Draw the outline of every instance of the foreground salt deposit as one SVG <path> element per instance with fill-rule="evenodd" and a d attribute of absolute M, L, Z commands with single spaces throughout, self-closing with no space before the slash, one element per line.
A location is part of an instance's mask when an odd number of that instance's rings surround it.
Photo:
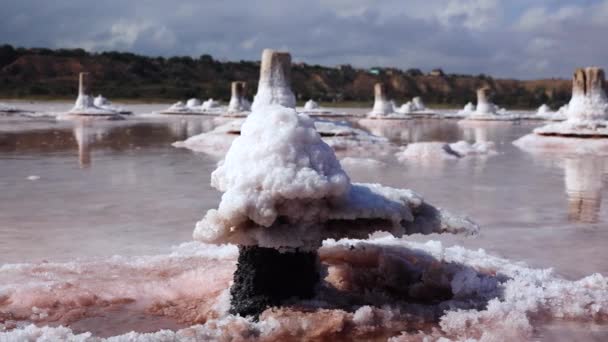
<path fill-rule="evenodd" d="M 0 274 L 2 297 L 2 322 L 6 330 L 0 333 L 1 340 L 29 340 L 104 341 L 97 332 L 102 331 L 113 341 L 220 340 L 268 341 L 290 339 L 314 339 L 318 340 L 390 338 L 394 341 L 447 338 L 453 340 L 533 340 L 534 330 L 550 320 L 570 320 L 585 323 L 604 321 L 608 316 L 608 279 L 596 273 L 577 281 L 568 281 L 548 270 L 537 270 L 490 255 L 482 250 L 472 251 L 456 246 L 447 248 L 438 242 L 417 243 L 391 237 L 376 236 L 369 240 L 325 241 L 319 252 L 322 264 L 327 270 L 325 280 L 314 300 L 295 302 L 291 306 L 266 310 L 257 321 L 226 314 L 226 293 L 236 259 L 236 247 L 202 246 L 196 243 L 183 244 L 170 254 L 150 257 L 119 257 L 91 262 L 3 265 Z M 129 318 L 139 314 L 150 322 L 164 318 L 180 322 L 173 330 L 143 329 L 139 320 Z M 102 320 L 88 320 L 89 317 L 106 317 Z M 70 327 L 51 327 L 47 325 L 63 324 Z M 150 333 L 127 332 L 133 329 Z"/>

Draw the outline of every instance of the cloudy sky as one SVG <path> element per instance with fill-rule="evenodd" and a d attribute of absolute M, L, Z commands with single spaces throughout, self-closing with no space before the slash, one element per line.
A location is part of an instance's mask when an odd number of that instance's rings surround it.
<path fill-rule="evenodd" d="M 220 60 L 259 59 L 261 49 L 268 47 L 288 49 L 297 61 L 323 65 L 352 64 L 358 66 L 393 66 L 405 69 L 415 67 L 425 70 L 440 66 L 448 72 L 465 73 L 485 73 L 501 77 L 533 78 L 544 77 L 569 77 L 575 66 L 594 65 L 608 67 L 608 0 L 331 0 L 172 0 L 0 0 L 0 42 L 29 47 L 81 47 L 92 51 L 118 50 L 150 55 L 184 55 L 199 56 L 207 52 Z"/>

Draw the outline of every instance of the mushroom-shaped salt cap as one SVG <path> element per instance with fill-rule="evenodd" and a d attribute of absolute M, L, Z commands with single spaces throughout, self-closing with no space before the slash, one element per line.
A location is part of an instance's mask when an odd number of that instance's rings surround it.
<path fill-rule="evenodd" d="M 332 150 L 321 138 L 309 117 L 298 113 L 293 109 L 275 105 L 253 111 L 242 126 L 241 134 L 233 143 L 224 160 L 212 174 L 211 185 L 224 193 L 218 209 L 209 210 L 204 218 L 198 223 L 194 232 L 195 239 L 213 243 L 232 243 L 274 248 L 318 248 L 324 239 L 345 237 L 362 238 L 377 230 L 388 231 L 398 236 L 405 234 L 418 233 L 475 231 L 477 227 L 468 220 L 455 218 L 425 203 L 422 198 L 410 190 L 394 189 L 375 184 L 361 184 L 351 183 Z"/>

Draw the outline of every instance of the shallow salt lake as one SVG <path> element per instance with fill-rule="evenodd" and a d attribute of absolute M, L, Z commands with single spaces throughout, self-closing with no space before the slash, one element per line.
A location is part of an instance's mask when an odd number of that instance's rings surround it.
<path fill-rule="evenodd" d="M 187 117 L 159 119 L 133 119 L 117 122 L 98 122 L 79 124 L 51 120 L 13 119 L 4 117 L 0 122 L 0 229 L 3 237 L 0 241 L 0 262 L 6 263 L 69 260 L 77 257 L 154 254 L 166 251 L 171 246 L 190 240 L 195 222 L 218 203 L 220 194 L 209 186 L 210 173 L 214 170 L 217 158 L 172 147 L 171 143 L 211 129 L 217 125 L 211 117 Z M 510 142 L 528 133 L 539 124 L 500 122 L 461 125 L 457 120 L 391 120 L 359 125 L 378 135 L 384 135 L 397 145 L 426 141 L 490 140 L 496 143 L 498 155 L 464 158 L 460 160 L 437 160 L 400 162 L 393 158 L 384 158 L 385 166 L 349 163 L 346 167 L 353 180 L 414 189 L 432 203 L 469 216 L 482 226 L 482 233 L 477 237 L 432 236 L 449 244 L 456 243 L 471 248 L 483 248 L 492 253 L 536 267 L 554 267 L 557 273 L 569 278 L 576 278 L 596 272 L 608 274 L 605 245 L 608 241 L 607 214 L 601 203 L 606 190 L 602 187 L 607 161 L 603 158 L 532 154 L 518 149 Z M 134 111 L 163 109 L 164 105 L 136 107 Z M 412 237 L 422 241 L 429 237 Z"/>
<path fill-rule="evenodd" d="M 92 257 L 154 255 L 169 252 L 172 246 L 189 241 L 195 224 L 207 210 L 217 206 L 221 195 L 209 186 L 210 175 L 218 161 L 215 157 L 172 147 L 171 143 L 214 128 L 219 123 L 211 117 L 140 118 L 136 116 L 124 121 L 79 123 L 40 119 L 0 118 L 0 264 L 88 259 Z M 382 157 L 383 165 L 362 162 L 344 164 L 353 181 L 375 182 L 394 187 L 413 189 L 431 203 L 457 213 L 466 214 L 481 226 L 481 235 L 474 237 L 450 236 L 411 236 L 414 241 L 439 240 L 446 246 L 459 245 L 472 249 L 483 248 L 490 254 L 525 263 L 534 268 L 553 268 L 557 274 L 569 279 L 576 279 L 595 273 L 607 274 L 608 215 L 601 199 L 607 195 L 603 185 L 608 165 L 608 159 L 599 157 L 578 157 L 555 154 L 530 154 L 512 145 L 512 141 L 528 133 L 541 123 L 527 122 L 497 122 L 459 124 L 457 120 L 425 120 L 360 122 L 351 119 L 357 126 L 386 137 L 395 145 L 403 146 L 413 142 L 438 141 L 493 141 L 496 145 L 497 155 L 468 157 L 457 160 L 434 159 L 400 162 L 395 157 Z M 35 103 L 19 107 L 35 110 L 64 110 L 70 104 L 54 103 Z M 571 328 L 547 325 L 541 335 L 548 339 L 580 327 Z M 165 108 L 169 105 L 127 106 L 137 114 Z"/>

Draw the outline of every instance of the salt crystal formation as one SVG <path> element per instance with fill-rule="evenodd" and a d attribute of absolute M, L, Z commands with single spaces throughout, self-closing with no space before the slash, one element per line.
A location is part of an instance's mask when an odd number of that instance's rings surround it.
<path fill-rule="evenodd" d="M 190 98 L 192 99 L 188 99 L 185 106 L 189 108 L 195 109 L 197 107 L 201 106 L 201 102 L 199 99 L 195 98 Z"/>
<path fill-rule="evenodd" d="M 269 49 L 265 49 L 262 54 L 260 73 L 257 94 L 255 95 L 253 103 L 251 107 L 254 112 L 257 109 L 265 107 L 269 105 L 275 104 L 290 108 L 295 108 L 296 102 L 295 97 L 291 89 L 291 55 L 286 52 L 280 52 Z"/>
<path fill-rule="evenodd" d="M 241 128 L 241 135 L 235 139 L 224 160 L 212 174 L 212 186 L 224 193 L 218 209 L 212 210 L 197 224 L 194 234 L 196 240 L 215 243 L 232 243 L 274 248 L 303 248 L 316 249 L 322 240 L 329 237 L 356 236 L 364 237 L 375 230 L 387 230 L 398 236 L 406 234 L 417 233 L 476 231 L 476 225 L 469 223 L 459 226 L 446 225 L 442 220 L 442 212 L 425 203 L 420 196 L 409 190 L 392 189 L 375 184 L 353 184 L 342 169 L 332 149 L 322 141 L 311 119 L 290 109 L 279 106 L 272 106 L 252 112 Z"/>
<path fill-rule="evenodd" d="M 87 117 L 92 118 L 120 119 L 122 118 L 116 110 L 106 108 L 102 108 L 95 105 L 93 97 L 89 95 L 90 85 L 90 74 L 86 72 L 81 72 L 79 75 L 79 88 L 77 100 L 74 106 L 67 114 L 59 116 L 59 118 Z"/>
<path fill-rule="evenodd" d="M 422 243 L 378 235 L 366 240 L 325 241 L 319 252 L 319 258 L 326 270 L 325 285 L 320 287 L 312 301 L 293 301 L 293 306 L 267 310 L 259 316 L 259 321 L 228 314 L 227 291 L 237 257 L 236 246 L 203 245 L 194 242 L 178 246 L 172 254 L 143 257 L 114 257 L 91 262 L 75 261 L 64 263 L 6 264 L 0 266 L 0 294 L 3 299 L 2 317 L 7 319 L 0 326 L 0 341 L 79 341 L 83 342 L 124 341 L 276 341 L 292 340 L 313 341 L 380 341 L 518 341 L 538 339 L 538 332 L 546 322 L 564 321 L 581 329 L 594 330 L 608 318 L 608 279 L 600 274 L 593 274 L 578 280 L 565 279 L 551 269 L 536 269 L 489 254 L 481 249 L 469 250 L 459 246 L 448 247 L 436 241 Z M 156 319 L 174 317 L 186 328 L 171 330 L 165 329 L 147 333 L 130 331 L 153 331 Z M 595 330 L 585 336 L 598 338 Z M 123 321 L 130 321 L 132 325 L 123 325 Z"/>
<path fill-rule="evenodd" d="M 132 112 L 125 109 L 121 107 L 116 106 L 110 101 L 106 98 L 99 94 L 98 96 L 94 98 L 93 104 L 97 107 L 105 110 L 112 111 L 116 112 L 116 113 L 125 115 L 128 114 L 132 114 Z"/>
<path fill-rule="evenodd" d="M 305 111 L 310 111 L 315 110 L 320 108 L 319 104 L 318 103 L 311 99 L 305 103 L 304 108 Z"/>
<path fill-rule="evenodd" d="M 248 112 L 251 108 L 251 104 L 246 98 L 246 82 L 231 82 L 231 96 L 228 107 L 227 112 L 229 114 L 244 113 Z"/>
<path fill-rule="evenodd" d="M 477 89 L 477 105 L 474 111 L 471 111 L 473 108 L 467 104 L 462 112 L 458 112 L 461 114 L 465 114 L 467 120 L 513 120 L 517 119 L 517 115 L 511 115 L 506 113 L 506 110 L 500 108 L 490 101 L 490 95 L 491 89 L 486 86 Z"/>
<path fill-rule="evenodd" d="M 391 155 L 397 147 L 390 143 L 388 139 L 371 134 L 361 129 L 355 128 L 349 122 L 343 121 L 332 121 L 319 118 L 313 119 L 315 128 L 325 143 L 326 143 L 338 154 L 342 156 L 348 155 L 378 157 Z M 180 148 L 186 148 L 198 152 L 202 152 L 217 157 L 222 157 L 226 154 L 232 143 L 241 132 L 242 119 L 236 119 L 218 126 L 211 130 L 200 134 L 194 135 L 189 134 L 189 138 L 183 141 L 174 142 L 173 146 Z"/>
<path fill-rule="evenodd" d="M 424 103 L 423 102 L 421 97 L 417 96 L 412 99 L 412 101 L 414 108 L 415 111 L 423 111 L 427 109 Z"/>
<path fill-rule="evenodd" d="M 306 114 L 312 117 L 345 117 L 350 115 L 347 113 L 341 112 L 337 112 L 331 109 L 321 107 L 318 103 L 311 99 L 305 103 L 305 104 L 301 111 L 301 112 Z"/>
<path fill-rule="evenodd" d="M 573 75 L 573 84 L 572 97 L 565 110 L 567 118 L 565 122 L 552 124 L 535 129 L 534 133 L 541 135 L 547 135 L 581 137 L 608 137 L 608 99 L 605 93 L 605 75 L 603 69 L 596 67 L 578 68 Z"/>
<path fill-rule="evenodd" d="M 161 114 L 172 114 L 195 115 L 219 115 L 222 110 L 221 103 L 213 99 L 209 99 L 203 102 L 196 98 L 192 98 L 187 100 L 185 104 L 181 101 L 178 102 L 172 105 L 166 110 L 161 112 Z"/>
<path fill-rule="evenodd" d="M 212 98 L 210 98 L 202 103 L 201 106 L 201 110 L 204 112 L 208 111 L 212 111 L 215 109 L 216 109 L 220 108 L 221 104 L 220 102 L 215 100 Z"/>
<path fill-rule="evenodd" d="M 386 85 L 382 83 L 376 83 L 374 86 L 374 104 L 372 110 L 368 115 L 368 117 L 373 118 L 387 118 L 395 115 L 395 108 L 394 102 L 390 101 L 387 96 L 387 92 Z"/>
<path fill-rule="evenodd" d="M 513 142 L 517 146 L 523 149 L 541 151 L 550 151 L 562 153 L 585 154 L 608 155 L 608 100 L 604 91 L 605 81 L 604 71 L 597 67 L 577 68 L 573 76 L 573 86 L 572 97 L 569 103 L 558 112 L 564 112 L 568 119 L 562 122 L 549 124 L 535 129 L 532 134 L 527 135 Z"/>
<path fill-rule="evenodd" d="M 465 141 L 459 141 L 454 143 L 434 142 L 425 142 L 411 143 L 396 154 L 397 159 L 401 161 L 421 161 L 423 162 L 437 160 L 455 160 L 470 156 L 490 156 L 496 154 L 495 145 L 492 141 L 479 141 L 474 143 L 470 143 Z"/>
<path fill-rule="evenodd" d="M 9 114 L 20 113 L 24 111 L 18 108 L 7 104 L 1 103 L 0 104 L 0 113 L 5 114 Z"/>

